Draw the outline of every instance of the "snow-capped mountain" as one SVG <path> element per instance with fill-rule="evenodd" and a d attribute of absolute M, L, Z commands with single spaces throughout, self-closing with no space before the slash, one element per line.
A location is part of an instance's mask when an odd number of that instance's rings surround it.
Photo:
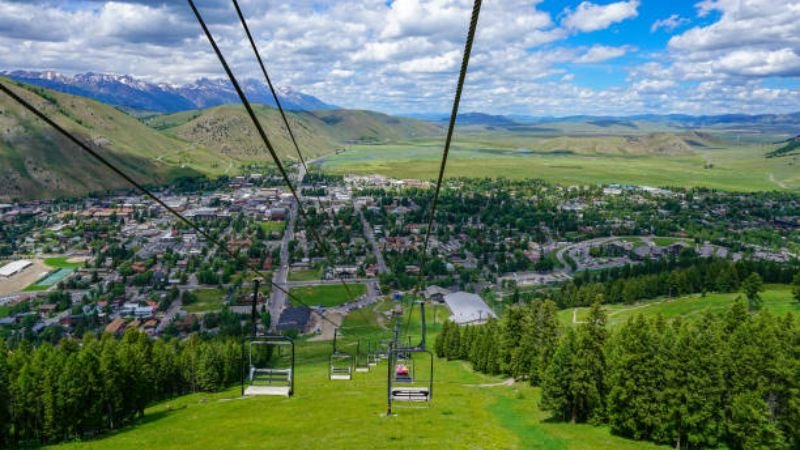
<path fill-rule="evenodd" d="M 164 83 L 152 83 L 134 78 L 128 75 L 102 74 L 89 72 L 70 76 L 51 71 L 0 71 L 0 75 L 19 81 L 44 87 L 67 93 L 84 96 L 123 108 L 144 111 L 167 113 L 217 106 L 222 104 L 239 103 L 239 99 L 229 81 L 220 79 L 201 79 L 189 84 L 176 86 Z M 286 87 L 278 87 L 278 95 L 284 108 L 292 110 L 312 110 L 337 109 L 337 107 L 326 103 L 315 97 Z M 267 87 L 260 80 L 242 80 L 242 85 L 250 101 L 275 106 L 273 98 Z"/>

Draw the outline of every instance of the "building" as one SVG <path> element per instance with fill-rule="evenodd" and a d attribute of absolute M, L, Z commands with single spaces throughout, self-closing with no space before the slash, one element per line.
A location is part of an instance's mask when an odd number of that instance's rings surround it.
<path fill-rule="evenodd" d="M 125 319 L 117 318 L 107 325 L 104 332 L 116 335 L 120 335 L 124 331 L 126 323 Z"/>
<path fill-rule="evenodd" d="M 491 318 L 496 318 L 496 315 L 483 300 L 480 296 L 462 291 L 445 295 L 443 299 L 452 313 L 451 320 L 460 325 L 469 324 L 483 324 Z"/>
<path fill-rule="evenodd" d="M 277 330 L 282 331 L 296 330 L 301 333 L 305 332 L 310 318 L 311 311 L 307 308 L 290 307 L 283 310 L 280 316 L 278 325 L 277 326 Z"/>
<path fill-rule="evenodd" d="M 34 264 L 30 261 L 26 260 L 18 260 L 7 264 L 0 269 L 0 277 L 8 278 L 20 272 Z"/>
<path fill-rule="evenodd" d="M 424 297 L 429 300 L 437 302 L 443 302 L 446 295 L 450 293 L 450 290 L 435 285 L 431 285 L 426 288 L 423 293 Z"/>

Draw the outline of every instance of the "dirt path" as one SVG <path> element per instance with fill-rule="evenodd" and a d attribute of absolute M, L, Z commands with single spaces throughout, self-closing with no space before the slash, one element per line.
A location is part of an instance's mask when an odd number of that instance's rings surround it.
<path fill-rule="evenodd" d="M 515 382 L 514 378 L 509 378 L 501 382 L 496 383 L 480 384 L 465 384 L 464 386 L 468 387 L 487 388 L 507 386 L 512 386 Z"/>
<path fill-rule="evenodd" d="M 341 313 L 333 312 L 325 315 L 326 320 L 322 319 L 317 313 L 312 313 L 312 318 L 315 322 L 311 325 L 313 329 L 319 323 L 321 334 L 309 339 L 309 341 L 324 341 L 333 339 L 335 328 L 340 326 L 344 317 Z"/>
<path fill-rule="evenodd" d="M 771 182 L 778 185 L 780 188 L 785 189 L 788 187 L 782 182 L 777 180 L 774 175 L 773 173 L 769 173 L 769 178 L 770 182 Z"/>

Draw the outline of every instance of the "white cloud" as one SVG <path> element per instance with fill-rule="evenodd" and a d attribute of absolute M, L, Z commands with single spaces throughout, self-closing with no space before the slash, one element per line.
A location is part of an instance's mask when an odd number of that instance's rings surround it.
<path fill-rule="evenodd" d="M 621 57 L 625 55 L 630 48 L 627 46 L 615 47 L 599 45 L 596 45 L 592 47 L 584 54 L 575 60 L 575 62 L 585 64 L 598 63 Z"/>
<path fill-rule="evenodd" d="M 686 24 L 690 23 L 690 20 L 682 17 L 677 14 L 673 14 L 665 19 L 658 20 L 652 24 L 651 28 L 651 32 L 655 32 L 660 29 L 664 29 L 665 31 L 670 32 Z"/>
<path fill-rule="evenodd" d="M 625 85 L 608 88 L 589 88 L 587 77 L 566 72 L 564 64 L 606 62 L 634 51 L 634 46 L 600 42 L 592 47 L 576 47 L 569 40 L 578 33 L 598 31 L 638 15 L 639 0 L 618 1 L 602 5 L 585 1 L 559 19 L 539 7 L 544 0 L 504 0 L 484 2 L 463 99 L 463 110 L 552 115 L 591 114 L 631 114 L 649 112 L 683 112 L 790 111 L 800 109 L 800 94 L 795 90 L 766 88 L 760 79 L 777 76 L 797 77 L 800 51 L 800 0 L 706 0 L 698 4 L 699 13 L 720 13 L 716 22 L 675 35 L 664 52 L 636 54 L 646 62 L 630 71 Z M 287 2 L 240 0 L 274 81 L 346 107 L 399 112 L 449 111 L 473 0 L 397 0 L 388 4 L 385 0 L 294 0 Z M 225 75 L 185 3 L 142 0 L 68 2 L 0 0 L 0 69 L 55 69 L 69 73 L 88 71 L 126 73 L 149 80 L 185 83 L 201 77 L 220 78 Z M 197 0 L 232 67 L 241 78 L 261 76 L 229 0 Z M 659 29 L 669 29 L 673 16 L 662 19 Z"/>
<path fill-rule="evenodd" d="M 561 24 L 566 28 L 586 32 L 596 31 L 605 29 L 616 23 L 638 16 L 639 0 L 630 0 L 603 5 L 599 5 L 585 1 L 579 4 L 577 8 L 573 11 L 567 10 L 565 18 Z"/>
<path fill-rule="evenodd" d="M 693 28 L 670 39 L 669 46 L 677 65 L 686 78 L 713 78 L 719 76 L 743 77 L 796 76 L 800 75 L 797 52 L 800 47 L 800 29 L 797 25 L 800 20 L 800 0 L 781 1 L 763 0 L 706 0 L 698 4 L 699 14 L 706 15 L 713 11 L 721 13 L 719 20 L 707 26 Z"/>

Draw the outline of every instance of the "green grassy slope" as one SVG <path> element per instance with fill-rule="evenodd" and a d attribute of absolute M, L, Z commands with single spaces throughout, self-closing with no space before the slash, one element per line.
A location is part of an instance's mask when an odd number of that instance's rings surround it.
<path fill-rule="evenodd" d="M 734 303 L 735 299 L 744 295 L 737 293 L 712 293 L 704 297 L 696 295 L 672 299 L 663 298 L 649 301 L 645 301 L 630 305 L 607 305 L 609 324 L 613 326 L 619 324 L 640 313 L 650 317 L 660 314 L 666 319 L 672 319 L 678 317 L 686 319 L 698 318 L 707 312 L 718 313 L 724 312 Z M 800 304 L 793 300 L 790 286 L 784 285 L 767 285 L 765 290 L 762 294 L 763 302 L 763 308 L 777 315 L 783 315 L 789 312 L 800 313 Z M 573 323 L 573 316 L 579 322 L 585 320 L 588 313 L 589 308 L 576 308 L 559 311 L 559 318 L 563 325 Z"/>
<path fill-rule="evenodd" d="M 131 449 L 148 448 L 171 449 L 266 448 L 285 449 L 412 449 L 416 448 L 481 449 L 656 449 L 654 445 L 611 436 L 607 428 L 553 423 L 537 407 L 540 391 L 523 384 L 495 385 L 503 380 L 474 373 L 462 362 L 437 360 L 433 403 L 429 409 L 396 409 L 393 417 L 385 417 L 386 362 L 369 373 L 355 373 L 353 381 L 327 381 L 327 357 L 331 343 L 299 341 L 296 394 L 293 398 L 240 398 L 238 386 L 217 394 L 196 394 L 161 403 L 148 409 L 145 418 L 136 426 L 97 440 L 64 445 L 58 448 L 103 449 Z M 352 350 L 355 338 L 367 339 L 387 336 L 388 330 L 381 329 L 376 310 L 366 309 L 353 314 L 345 321 L 341 349 Z M 419 337 L 419 314 L 413 314 L 409 334 Z M 438 312 L 439 324 L 429 326 L 434 335 L 440 328 L 443 309 Z"/>
<path fill-rule="evenodd" d="M 383 142 L 436 134 L 440 131 L 439 127 L 420 121 L 392 117 L 387 115 L 367 111 L 333 110 L 334 111 L 287 112 L 288 119 L 304 157 L 309 159 L 332 152 L 350 142 Z M 212 148 L 228 156 L 242 160 L 266 160 L 269 156 L 244 108 L 238 105 L 226 105 L 199 111 L 184 112 L 168 115 L 151 117 L 146 121 L 150 126 L 189 141 Z M 277 110 L 263 105 L 255 105 L 254 109 L 267 134 L 280 156 L 296 160 L 297 156 L 286 128 Z"/>
<path fill-rule="evenodd" d="M 165 135 L 144 125 L 136 119 L 110 106 L 85 98 L 21 85 L 0 77 L 0 81 L 42 110 L 56 122 L 91 145 L 101 154 L 117 164 L 135 179 L 144 183 L 164 181 L 175 175 L 200 171 L 208 173 L 222 172 L 227 158 L 215 156 L 209 151 Z M 126 183 L 97 163 L 76 146 L 29 113 L 7 96 L 0 94 L 0 199 L 5 201 L 15 198 L 35 198 L 45 196 L 74 195 L 120 187 L 128 187 Z"/>

